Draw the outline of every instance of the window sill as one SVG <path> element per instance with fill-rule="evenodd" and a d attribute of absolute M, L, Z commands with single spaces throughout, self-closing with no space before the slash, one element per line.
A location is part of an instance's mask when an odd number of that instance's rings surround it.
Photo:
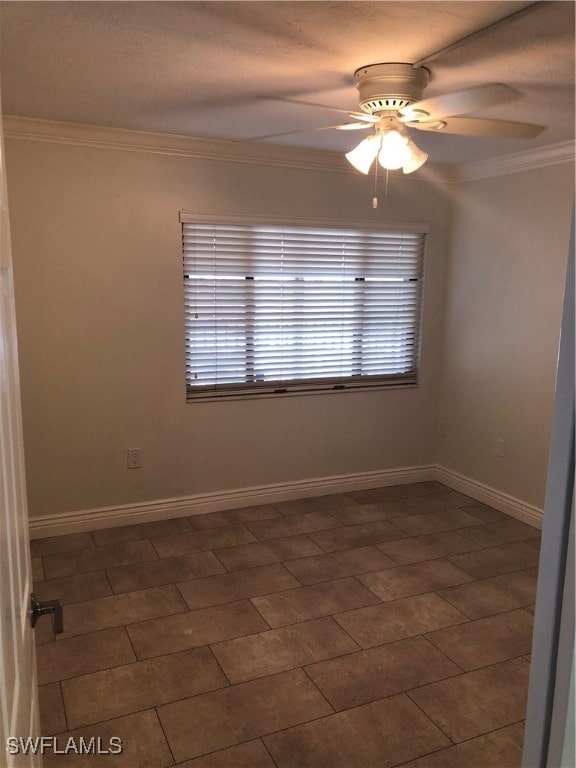
<path fill-rule="evenodd" d="M 232 402 L 242 400 L 255 400 L 277 398 L 330 395 L 339 395 L 353 393 L 365 393 L 374 391 L 415 389 L 419 388 L 419 381 L 402 383 L 382 383 L 370 385 L 365 385 L 309 389 L 290 389 L 282 391 L 212 394 L 187 394 L 186 404 L 214 402 Z"/>

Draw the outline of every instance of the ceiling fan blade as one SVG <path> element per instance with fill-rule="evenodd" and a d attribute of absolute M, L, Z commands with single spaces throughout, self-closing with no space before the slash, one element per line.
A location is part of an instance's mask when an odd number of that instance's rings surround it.
<path fill-rule="evenodd" d="M 268 101 L 274 101 L 302 106 L 319 108 L 339 113 L 364 122 L 373 123 L 378 122 L 378 118 L 369 114 L 337 108 L 323 104 L 281 97 L 263 97 L 263 100 Z"/>
<path fill-rule="evenodd" d="M 544 131 L 546 127 L 538 125 L 502 120 L 471 118 L 451 117 L 443 120 L 408 122 L 404 123 L 409 127 L 427 131 L 433 131 L 438 133 L 455 134 L 467 136 L 502 137 L 507 138 L 534 138 Z"/>
<path fill-rule="evenodd" d="M 355 119 L 366 123 L 373 124 L 377 123 L 380 119 L 378 116 L 365 113 L 353 112 L 347 112 L 348 116 Z"/>
<path fill-rule="evenodd" d="M 484 108 L 511 101 L 519 95 L 516 91 L 506 85 L 494 83 L 484 85 L 421 100 L 399 110 L 400 114 L 409 120 L 416 119 L 422 112 L 426 113 L 423 117 L 427 118 L 442 119 L 448 117 L 467 114 Z"/>
<path fill-rule="evenodd" d="M 285 136 L 301 134 L 335 129 L 342 130 L 352 130 L 367 129 L 373 126 L 371 124 L 359 123 L 345 123 L 345 124 L 325 126 L 292 131 L 288 131 L 272 134 L 258 136 L 242 139 L 246 141 L 258 141 Z"/>
<path fill-rule="evenodd" d="M 360 123 L 347 123 L 335 126 L 330 126 L 339 130 L 355 130 L 368 129 L 373 127 L 373 123 L 364 122 Z"/>

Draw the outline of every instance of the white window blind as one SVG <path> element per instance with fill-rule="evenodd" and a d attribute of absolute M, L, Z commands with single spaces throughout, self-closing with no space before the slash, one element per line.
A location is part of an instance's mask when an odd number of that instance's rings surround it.
<path fill-rule="evenodd" d="M 419 345 L 424 239 L 423 232 L 382 231 L 259 224 L 229 224 L 182 221 L 186 335 L 186 374 L 188 398 L 234 395 L 416 383 Z"/>

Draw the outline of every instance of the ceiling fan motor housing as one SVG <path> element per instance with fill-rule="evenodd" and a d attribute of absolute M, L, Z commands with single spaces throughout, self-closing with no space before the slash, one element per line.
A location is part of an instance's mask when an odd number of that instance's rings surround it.
<path fill-rule="evenodd" d="M 360 67 L 354 74 L 354 81 L 360 96 L 360 109 L 369 114 L 374 114 L 384 111 L 397 111 L 421 99 L 430 75 L 429 70 L 423 67 L 414 68 L 413 64 L 403 63 L 383 63 Z"/>

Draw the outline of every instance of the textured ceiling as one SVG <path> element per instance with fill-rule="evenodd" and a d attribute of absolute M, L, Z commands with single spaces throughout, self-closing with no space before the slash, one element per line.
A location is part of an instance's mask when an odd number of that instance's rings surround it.
<path fill-rule="evenodd" d="M 357 109 L 358 101 L 352 73 L 362 65 L 388 61 L 413 62 L 532 3 L 511 2 L 236 2 L 1 2 L 1 82 L 3 110 L 6 114 L 193 136 L 240 140 L 286 131 L 303 131 L 271 140 L 278 144 L 346 152 L 365 134 L 334 131 L 309 131 L 341 121 L 337 115 L 325 109 L 272 100 L 276 97 L 310 101 L 344 109 Z M 534 122 L 548 127 L 538 138 L 529 140 L 467 137 L 413 132 L 418 144 L 438 163 L 458 163 L 480 160 L 569 140 L 574 138 L 574 2 L 543 2 L 531 12 L 495 29 L 432 61 L 426 97 L 491 82 L 506 83 L 520 94 L 513 102 L 483 110 L 473 116 Z"/>

